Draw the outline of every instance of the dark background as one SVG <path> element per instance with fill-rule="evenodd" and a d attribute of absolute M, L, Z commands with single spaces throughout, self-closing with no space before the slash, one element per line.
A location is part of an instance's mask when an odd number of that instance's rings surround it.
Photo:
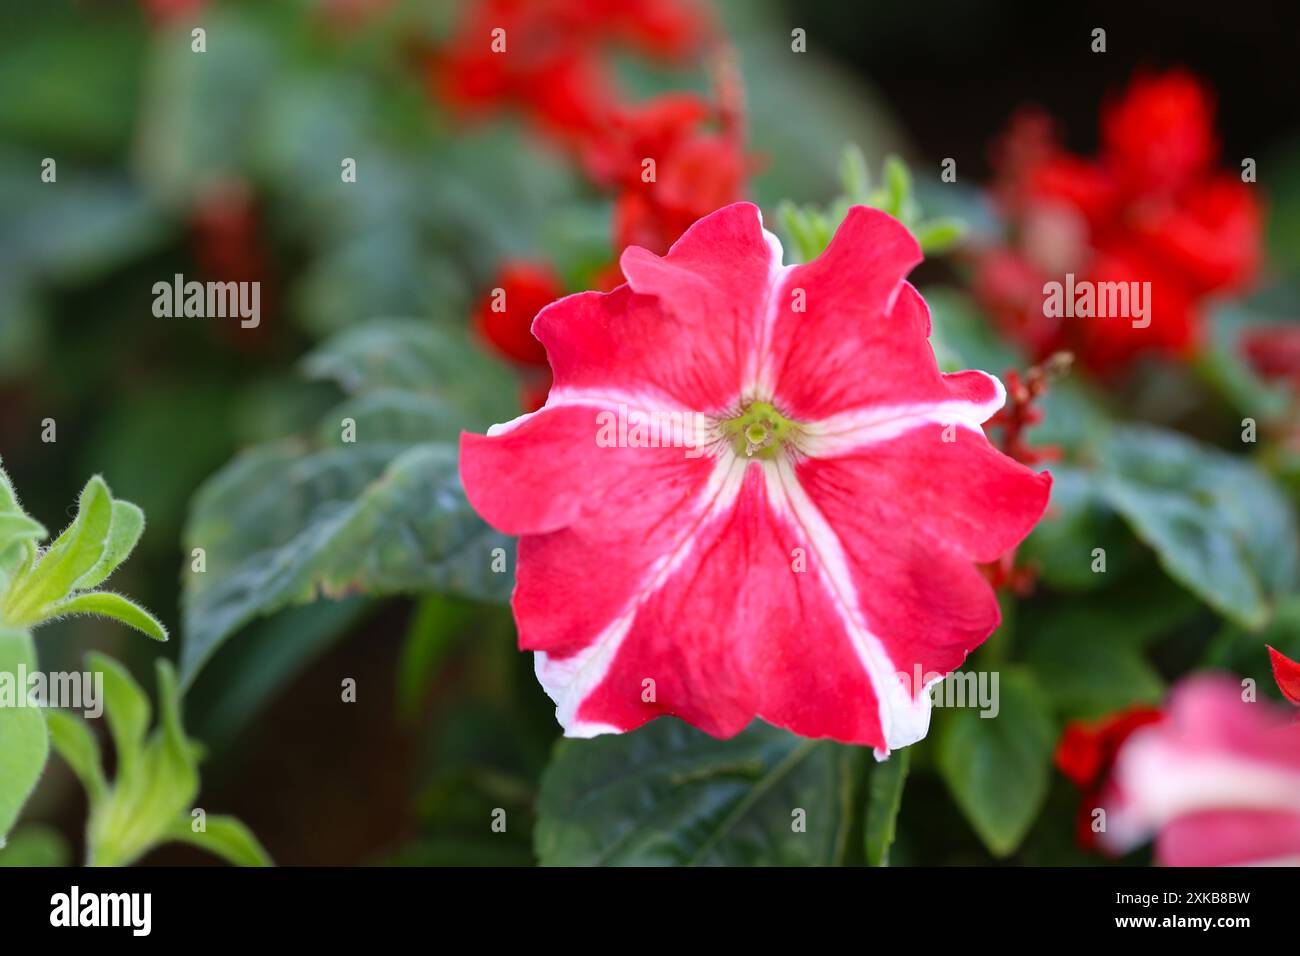
<path fill-rule="evenodd" d="M 1219 128 L 1227 156 L 1260 156 L 1300 130 L 1300 4 L 1279 0 L 1271 3 L 1155 2 L 1096 3 L 968 0 L 908 0 L 904 2 L 840 2 L 836 0 L 786 0 L 787 20 L 808 30 L 810 54 L 828 49 L 879 89 L 925 156 L 963 155 L 976 162 L 979 177 L 987 175 L 986 148 L 991 132 L 1002 128 L 1016 103 L 1038 103 L 1060 120 L 1068 145 L 1087 153 L 1096 143 L 1097 104 L 1138 68 L 1186 66 L 1209 82 L 1219 96 Z M 1092 29 L 1106 29 L 1107 53 L 1091 53 Z"/>

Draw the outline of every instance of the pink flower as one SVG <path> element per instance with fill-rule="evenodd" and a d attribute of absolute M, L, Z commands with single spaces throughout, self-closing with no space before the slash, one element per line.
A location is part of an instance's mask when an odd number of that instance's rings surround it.
<path fill-rule="evenodd" d="M 1243 701 L 1240 685 L 1223 677 L 1195 677 L 1184 682 L 1172 695 L 1164 721 L 1136 730 L 1121 747 L 1102 804 L 1107 814 L 1102 844 L 1123 853 L 1157 833 L 1156 859 L 1165 866 L 1268 864 L 1300 865 L 1300 724 L 1291 724 L 1271 703 Z"/>
<path fill-rule="evenodd" d="M 493 527 L 521 537 L 513 607 L 523 649 L 536 652 L 536 671 L 570 737 L 625 731 L 670 713 L 718 737 L 734 736 L 756 716 L 800 734 L 875 746 L 879 753 L 917 741 L 929 728 L 928 685 L 957 666 L 1000 622 L 994 592 L 973 565 L 999 557 L 1023 538 L 1045 510 L 1051 481 L 998 452 L 980 428 L 1005 400 L 999 381 L 979 371 L 941 375 L 929 342 L 929 309 L 905 277 L 922 256 L 905 227 L 882 212 L 855 206 L 818 260 L 784 267 L 779 244 L 753 205 L 738 202 L 699 220 L 661 257 L 633 246 L 619 263 L 628 281 L 611 292 L 571 295 L 541 310 L 532 329 L 547 351 L 556 381 L 542 410 L 462 439 L 461 473 L 470 502 Z M 684 423 L 676 442 L 662 426 L 649 438 L 649 421 Z"/>
<path fill-rule="evenodd" d="M 1116 755 L 1123 744 L 1137 729 L 1163 719 L 1162 712 L 1153 707 L 1138 705 L 1114 713 L 1097 722 L 1072 721 L 1066 725 L 1058 741 L 1054 756 L 1055 766 L 1085 793 L 1076 818 L 1076 840 L 1083 849 L 1095 850 L 1098 840 L 1093 828 L 1093 812 L 1105 779 L 1112 769 Z"/>

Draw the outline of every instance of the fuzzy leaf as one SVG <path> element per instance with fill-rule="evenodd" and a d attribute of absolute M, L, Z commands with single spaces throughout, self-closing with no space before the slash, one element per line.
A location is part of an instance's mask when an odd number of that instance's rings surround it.
<path fill-rule="evenodd" d="M 179 693 L 174 672 L 167 661 L 159 661 L 157 666 L 160 724 L 134 761 L 121 767 L 106 800 L 93 807 L 88 828 L 89 859 L 92 865 L 128 865 L 166 838 L 175 819 L 188 810 L 198 790 L 197 752 L 184 735 L 180 720 Z M 114 711 L 112 692 L 105 682 L 106 707 L 111 718 Z M 139 701 L 130 701 L 130 708 L 137 717 Z M 123 690 L 126 685 L 119 680 L 114 689 Z M 132 684 L 132 689 L 139 695 L 139 688 Z"/>
<path fill-rule="evenodd" d="M 166 642 L 168 638 L 166 629 L 154 616 L 126 597 L 112 592 L 91 592 L 80 594 L 57 605 L 51 610 L 51 616 L 86 614 L 112 618 L 137 630 L 156 640 Z"/>
<path fill-rule="evenodd" d="M 167 833 L 169 839 L 190 844 L 218 856 L 236 866 L 249 867 L 265 867 L 273 865 L 270 856 L 248 827 L 236 818 L 225 816 L 207 817 L 204 831 L 195 832 L 191 817 L 187 816 L 178 820 Z"/>
<path fill-rule="evenodd" d="M 91 670 L 103 673 L 105 715 L 114 744 L 119 776 L 131 772 L 139 761 L 151 717 L 151 707 L 148 698 L 130 674 L 119 662 L 102 654 L 92 653 L 87 656 L 87 662 Z"/>
<path fill-rule="evenodd" d="M 144 515 L 141 509 L 130 502 L 115 500 L 111 504 L 111 522 L 103 551 L 97 563 L 88 571 L 76 580 L 74 587 L 80 591 L 96 587 L 109 577 L 129 556 L 134 549 L 144 531 Z"/>
<path fill-rule="evenodd" d="M 33 621 L 40 619 L 38 612 L 60 600 L 73 589 L 78 579 L 92 571 L 104 555 L 113 517 L 113 502 L 107 486 L 98 475 L 89 480 L 80 497 L 78 513 L 72 524 L 59 536 L 24 580 L 15 584 L 20 591 L 14 612 L 24 616 L 34 614 Z"/>
<path fill-rule="evenodd" d="M 49 726 L 51 742 L 55 751 L 68 764 L 80 781 L 92 806 L 101 801 L 107 792 L 107 783 L 104 774 L 98 742 L 85 721 L 70 713 L 59 710 L 47 710 L 46 715 Z"/>
<path fill-rule="evenodd" d="M 38 706 L 2 706 L 0 710 L 0 846 L 3 842 L 40 776 L 48 757 L 49 743 L 44 713 Z M 11 683 L 14 694 L 26 694 L 26 685 L 19 683 L 20 668 L 32 673 L 36 667 L 36 658 L 30 634 L 23 630 L 0 627 L 0 681 Z"/>

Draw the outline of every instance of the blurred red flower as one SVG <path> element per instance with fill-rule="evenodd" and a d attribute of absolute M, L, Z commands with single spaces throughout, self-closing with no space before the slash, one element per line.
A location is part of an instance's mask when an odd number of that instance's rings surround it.
<path fill-rule="evenodd" d="M 1198 343 L 1200 302 L 1211 293 L 1243 289 L 1253 278 L 1260 259 L 1261 210 L 1249 187 L 1234 175 L 1215 173 L 1212 164 L 1218 150 L 1212 124 L 1213 104 L 1210 92 L 1186 70 L 1136 76 L 1124 94 L 1102 106 L 1100 156 L 1079 158 L 1058 144 L 1048 119 L 1038 112 L 1019 115 L 994 155 L 999 174 L 994 193 L 1011 227 L 1011 242 L 981 254 L 975 290 L 1005 328 L 1039 359 L 1056 350 L 1073 350 L 1092 371 L 1106 373 L 1125 367 L 1139 353 L 1186 354 Z M 1143 327 L 1127 315 L 1077 318 L 1046 314 L 1044 283 L 1064 280 L 1068 273 L 1078 282 L 1150 283 Z"/>
<path fill-rule="evenodd" d="M 1297 865 L 1300 861 L 1300 724 L 1289 722 L 1285 713 L 1269 703 L 1243 699 L 1241 686 L 1235 679 L 1217 675 L 1187 677 L 1172 691 L 1164 720 L 1134 732 L 1120 748 L 1099 805 L 1106 809 L 1106 831 L 1098 837 L 1108 851 L 1122 853 L 1155 835 L 1157 864 L 1167 866 Z"/>
<path fill-rule="evenodd" d="M 439 96 L 453 108 L 472 115 L 514 106 L 571 154 L 594 185 L 613 194 L 612 252 L 637 244 L 661 255 L 697 220 L 742 198 L 749 165 L 742 146 L 742 104 L 734 64 L 715 41 L 708 61 L 717 87 L 717 102 L 689 93 L 667 93 L 638 104 L 625 104 L 604 59 L 611 45 L 630 46 L 657 58 L 676 59 L 701 49 L 712 37 L 712 25 L 695 4 L 676 0 L 476 0 L 468 4 L 452 39 L 430 59 L 430 79 Z M 504 265 L 498 284 L 510 305 L 495 310 L 490 296 L 474 317 L 480 332 L 501 354 L 534 372 L 525 384 L 525 407 L 534 408 L 544 401 L 550 381 L 540 381 L 547 357 L 529 330 L 536 311 L 564 293 L 560 281 L 548 267 L 516 262 Z M 592 278 L 593 284 L 608 291 L 624 282 L 616 261 Z"/>
<path fill-rule="evenodd" d="M 1092 849 L 1097 846 L 1098 835 L 1093 829 L 1093 810 L 1099 806 L 1104 778 L 1109 775 L 1120 747 L 1136 729 L 1162 719 L 1162 711 L 1148 706 L 1135 706 L 1116 713 L 1098 722 L 1073 721 L 1067 724 L 1058 742 L 1054 757 L 1055 766 L 1084 792 L 1076 819 L 1076 839 L 1083 848 Z"/>
<path fill-rule="evenodd" d="M 547 365 L 545 348 L 531 333 L 533 319 L 540 310 L 564 294 L 563 286 L 552 268 L 544 263 L 512 259 L 502 264 L 493 288 L 480 302 L 474 313 L 473 319 L 476 330 L 503 358 L 525 365 Z"/>
<path fill-rule="evenodd" d="M 693 222 L 714 211 L 743 198 L 748 169 L 746 158 L 738 142 L 725 133 L 693 135 L 678 142 L 655 163 L 655 180 L 646 182 L 638 180 L 623 187 L 616 200 L 614 214 L 614 243 L 617 250 L 637 245 L 663 255 Z"/>
<path fill-rule="evenodd" d="M 1266 378 L 1288 381 L 1300 390 L 1300 324 L 1284 326 L 1275 325 L 1255 327 L 1244 332 L 1241 339 L 1241 348 L 1245 358 L 1259 375 Z"/>
<path fill-rule="evenodd" d="M 619 100 L 614 80 L 603 59 L 607 45 L 630 45 L 652 56 L 676 58 L 698 47 L 708 30 L 707 22 L 695 5 L 669 0 L 621 2 L 614 0 L 475 0 L 467 5 L 452 38 L 429 58 L 430 83 L 438 96 L 452 108 L 467 114 L 483 114 L 503 108 L 518 109 L 547 134 L 578 149 L 590 138 L 604 129 Z"/>
<path fill-rule="evenodd" d="M 566 294 L 561 281 L 549 264 L 513 259 L 502 264 L 493 287 L 482 299 L 473 314 L 473 324 L 478 334 L 500 356 L 516 364 L 522 374 L 521 405 L 526 410 L 534 410 L 544 403 L 550 387 L 550 370 L 545 349 L 531 331 L 534 318 L 541 309 Z"/>

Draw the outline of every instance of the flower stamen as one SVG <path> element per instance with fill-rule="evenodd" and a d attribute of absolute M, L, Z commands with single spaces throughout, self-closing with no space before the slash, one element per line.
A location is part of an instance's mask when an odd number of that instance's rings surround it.
<path fill-rule="evenodd" d="M 775 459 L 782 448 L 796 440 L 801 426 L 782 415 L 770 402 L 754 401 L 749 403 L 739 415 L 721 423 L 724 435 L 729 439 L 736 454 L 749 458 L 758 457 L 766 459 Z"/>

